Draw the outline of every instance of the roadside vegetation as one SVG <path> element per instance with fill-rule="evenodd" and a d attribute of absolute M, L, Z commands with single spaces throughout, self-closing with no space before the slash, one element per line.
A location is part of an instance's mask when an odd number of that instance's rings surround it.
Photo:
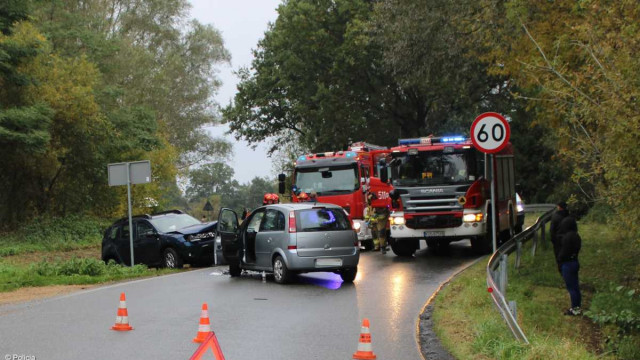
<path fill-rule="evenodd" d="M 143 265 L 137 265 L 133 267 L 123 266 L 113 263 L 105 264 L 101 259 L 101 240 L 103 231 L 111 222 L 88 217 L 69 216 L 69 217 L 52 219 L 44 218 L 35 219 L 16 231 L 0 233 L 0 292 L 12 291 L 20 288 L 53 285 L 66 285 L 93 284 L 140 277 L 160 275 L 177 271 L 165 269 L 149 269 Z"/>
<path fill-rule="evenodd" d="M 512 256 L 506 298 L 517 302 L 518 320 L 531 344 L 527 346 L 516 341 L 492 302 L 486 287 L 486 261 L 481 261 L 465 271 L 448 284 L 435 300 L 434 318 L 435 330 L 444 345 L 457 359 L 640 359 L 640 251 L 637 240 L 609 224 L 596 220 L 596 216 L 588 216 L 579 222 L 579 231 L 583 240 L 582 250 L 580 254 L 580 282 L 583 299 L 584 316 L 570 317 L 562 314 L 569 306 L 569 297 L 557 269 L 550 242 L 539 248 L 535 257 L 531 257 L 530 242 L 525 247 L 524 256 L 519 270 L 514 269 Z M 528 213 L 528 222 L 535 218 Z"/>

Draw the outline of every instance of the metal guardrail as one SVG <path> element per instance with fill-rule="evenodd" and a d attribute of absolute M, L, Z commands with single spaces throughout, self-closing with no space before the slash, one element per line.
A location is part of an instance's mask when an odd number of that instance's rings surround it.
<path fill-rule="evenodd" d="M 511 253 L 516 252 L 515 269 L 519 268 L 522 254 L 522 245 L 533 238 L 531 252 L 534 257 L 539 241 L 543 247 L 546 246 L 546 224 L 550 221 L 555 208 L 554 204 L 534 204 L 532 205 L 525 205 L 525 212 L 538 212 L 545 211 L 545 213 L 538 218 L 535 224 L 529 227 L 519 234 L 516 235 L 499 247 L 494 254 L 490 257 L 487 267 L 487 282 L 488 290 L 499 311 L 510 329 L 516 338 L 526 344 L 529 344 L 528 340 L 517 322 L 517 310 L 515 301 L 507 301 L 506 296 L 508 273 L 508 257 Z"/>

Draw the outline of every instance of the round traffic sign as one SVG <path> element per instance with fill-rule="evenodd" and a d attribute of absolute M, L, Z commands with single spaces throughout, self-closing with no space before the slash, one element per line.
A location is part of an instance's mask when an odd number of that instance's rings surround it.
<path fill-rule="evenodd" d="M 471 136 L 472 142 L 477 149 L 485 153 L 495 153 L 501 151 L 508 143 L 510 136 L 510 126 L 506 119 L 500 114 L 492 112 L 488 112 L 480 115 L 475 119 L 471 127 Z"/>

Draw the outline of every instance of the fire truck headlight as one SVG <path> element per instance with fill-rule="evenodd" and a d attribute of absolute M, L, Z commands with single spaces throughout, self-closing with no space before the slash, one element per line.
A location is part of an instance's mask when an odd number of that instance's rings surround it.
<path fill-rule="evenodd" d="M 358 233 L 360 231 L 361 227 L 361 223 L 359 222 L 353 222 L 353 230 L 357 231 L 355 232 Z"/>
<path fill-rule="evenodd" d="M 482 221 L 483 215 L 482 213 L 477 213 L 479 214 L 465 214 L 463 217 L 463 221 L 466 222 L 478 222 Z"/>
<path fill-rule="evenodd" d="M 389 220 L 391 225 L 404 225 L 405 223 L 405 221 L 404 217 L 390 217 Z"/>

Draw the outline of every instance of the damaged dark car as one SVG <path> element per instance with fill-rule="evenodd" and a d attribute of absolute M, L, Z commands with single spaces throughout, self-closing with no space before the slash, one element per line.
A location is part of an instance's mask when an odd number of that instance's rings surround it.
<path fill-rule="evenodd" d="M 134 216 L 132 221 L 133 237 L 134 263 L 155 267 L 180 268 L 185 264 L 193 266 L 210 266 L 214 259 L 215 235 L 217 221 L 203 223 L 178 209 L 164 212 L 147 215 Z M 102 243 L 102 260 L 108 263 L 112 260 L 119 264 L 130 265 L 131 261 L 130 234 L 128 217 L 117 221 L 105 231 Z"/>

